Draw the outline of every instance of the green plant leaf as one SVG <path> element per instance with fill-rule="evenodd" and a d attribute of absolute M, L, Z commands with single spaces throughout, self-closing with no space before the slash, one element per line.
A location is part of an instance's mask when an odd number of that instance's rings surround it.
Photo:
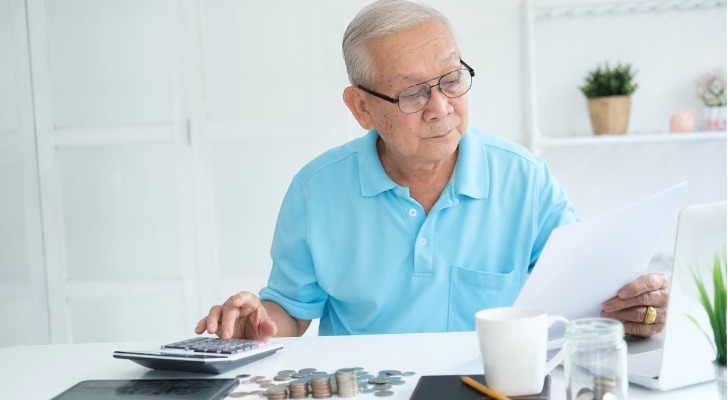
<path fill-rule="evenodd" d="M 713 274 L 714 290 L 714 321 L 711 321 L 715 337 L 714 339 L 718 348 L 718 362 L 724 366 L 726 363 L 726 288 L 724 277 L 725 262 L 721 263 L 720 255 L 716 251 L 714 262 Z M 723 260 L 726 260 L 724 255 Z"/>
<path fill-rule="evenodd" d="M 624 64 L 618 63 L 616 67 L 610 67 L 609 63 L 605 61 L 604 65 L 597 65 L 596 69 L 588 72 L 583 85 L 579 87 L 583 94 L 588 98 L 624 95 L 630 95 L 636 90 L 638 86 L 634 81 L 636 73 L 630 64 Z"/>
<path fill-rule="evenodd" d="M 713 339 L 709 333 L 701 326 L 699 322 L 694 316 L 687 314 L 686 313 L 686 317 L 690 319 L 701 332 L 702 332 L 713 349 L 713 351 L 717 351 L 712 339 Z"/>
<path fill-rule="evenodd" d="M 691 268 L 691 273 L 699 294 L 700 301 L 708 317 L 713 335 L 712 340 L 710 340 L 710 335 L 700 325 L 695 317 L 688 315 L 688 317 L 704 334 L 708 338 L 716 353 L 716 362 L 722 365 L 726 365 L 726 285 L 726 252 L 724 248 L 722 255 L 717 251 L 715 253 L 711 274 L 713 285 L 713 302 L 709 297 L 705 285 L 698 272 Z"/>

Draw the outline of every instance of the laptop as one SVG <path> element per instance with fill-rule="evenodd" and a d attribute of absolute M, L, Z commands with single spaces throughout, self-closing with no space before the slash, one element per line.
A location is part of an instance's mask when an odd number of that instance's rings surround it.
<path fill-rule="evenodd" d="M 711 273 L 716 250 L 722 256 L 726 248 L 726 202 L 684 207 L 679 215 L 671 279 L 671 292 L 668 302 L 665 330 L 662 334 L 662 349 L 649 349 L 661 340 L 630 338 L 628 345 L 628 377 L 630 382 L 653 389 L 668 390 L 711 380 L 715 378 L 712 360 L 716 357 L 711 343 L 686 315 L 693 315 L 707 332 L 711 332 L 708 319 L 699 301 L 698 293 L 691 272 L 696 271 L 705 280 L 711 279 Z M 712 299 L 712 285 L 707 285 L 709 294 Z"/>

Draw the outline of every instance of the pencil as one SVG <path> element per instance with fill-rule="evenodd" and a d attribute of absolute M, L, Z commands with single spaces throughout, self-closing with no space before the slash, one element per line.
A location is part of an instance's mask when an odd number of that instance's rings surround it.
<path fill-rule="evenodd" d="M 510 400 L 510 398 L 490 388 L 485 386 L 474 380 L 466 376 L 461 376 L 462 381 L 466 384 L 477 390 L 482 393 L 496 400 Z"/>

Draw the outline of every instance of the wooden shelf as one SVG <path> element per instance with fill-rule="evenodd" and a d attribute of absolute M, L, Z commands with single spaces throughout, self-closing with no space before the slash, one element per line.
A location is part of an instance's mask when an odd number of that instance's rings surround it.
<path fill-rule="evenodd" d="M 726 141 L 726 131 L 698 131 L 686 133 L 672 133 L 666 132 L 645 134 L 629 133 L 622 135 L 602 135 L 559 137 L 539 136 L 537 146 L 543 148 L 572 147 L 600 146 L 611 145 L 625 145 L 684 142 Z"/>

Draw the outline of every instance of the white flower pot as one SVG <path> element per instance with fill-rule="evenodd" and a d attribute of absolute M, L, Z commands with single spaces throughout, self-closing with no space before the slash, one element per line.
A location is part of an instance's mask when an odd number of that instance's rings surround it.
<path fill-rule="evenodd" d="M 716 382 L 720 400 L 726 400 L 726 384 L 727 386 L 726 377 L 726 365 L 721 365 L 714 361 L 715 370 L 716 376 Z"/>
<path fill-rule="evenodd" d="M 726 106 L 722 106 L 718 107 L 708 107 L 704 108 L 703 123 L 704 121 L 704 130 L 709 131 L 713 131 L 726 130 Z"/>

